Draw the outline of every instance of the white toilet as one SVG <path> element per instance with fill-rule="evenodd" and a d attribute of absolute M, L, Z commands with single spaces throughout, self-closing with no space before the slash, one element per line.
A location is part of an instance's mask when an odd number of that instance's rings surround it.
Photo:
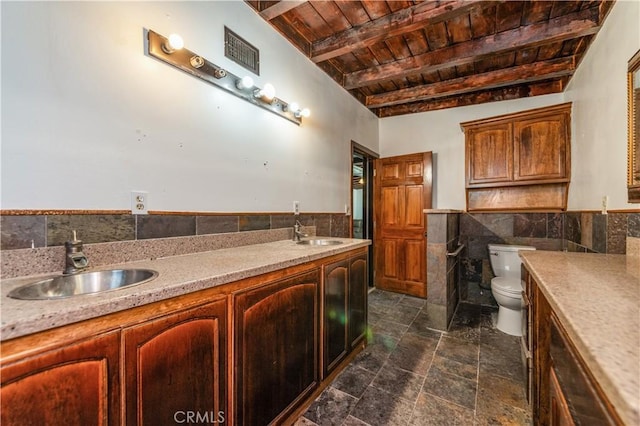
<path fill-rule="evenodd" d="M 498 317 L 496 327 L 501 331 L 510 335 L 517 336 L 522 336 L 521 326 L 522 322 L 521 314 L 523 282 L 521 280 L 521 260 L 518 254 L 518 250 L 535 250 L 535 248 L 530 246 L 507 245 L 497 244 L 488 244 L 490 261 L 494 274 L 497 276 L 491 280 L 491 289 L 494 297 L 499 306 Z"/>

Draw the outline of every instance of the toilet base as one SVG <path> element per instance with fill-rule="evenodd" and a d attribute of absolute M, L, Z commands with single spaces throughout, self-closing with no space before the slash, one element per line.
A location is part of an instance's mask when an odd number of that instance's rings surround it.
<path fill-rule="evenodd" d="M 514 336 L 522 336 L 521 323 L 521 310 L 514 310 L 503 306 L 499 306 L 498 317 L 496 328 L 501 331 L 507 334 Z"/>

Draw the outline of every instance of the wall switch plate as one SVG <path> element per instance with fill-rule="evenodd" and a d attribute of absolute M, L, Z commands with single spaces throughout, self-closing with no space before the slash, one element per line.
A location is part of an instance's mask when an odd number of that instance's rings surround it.
<path fill-rule="evenodd" d="M 294 215 L 298 215 L 300 213 L 299 208 L 299 201 L 293 201 L 293 211 Z"/>
<path fill-rule="evenodd" d="M 131 191 L 131 214 L 137 215 L 148 214 L 149 197 L 149 193 L 145 191 Z"/>
<path fill-rule="evenodd" d="M 344 211 L 345 215 L 349 216 L 351 213 L 349 204 L 345 204 L 344 207 Z"/>

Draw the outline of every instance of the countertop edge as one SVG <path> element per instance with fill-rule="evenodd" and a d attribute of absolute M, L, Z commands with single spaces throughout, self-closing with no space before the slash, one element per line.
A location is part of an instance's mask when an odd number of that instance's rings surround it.
<path fill-rule="evenodd" d="M 613 381 L 610 375 L 596 359 L 597 357 L 582 339 L 579 332 L 575 329 L 571 320 L 566 314 L 565 310 L 551 288 L 547 280 L 535 265 L 535 260 L 529 259 L 529 256 L 534 257 L 538 255 L 534 252 L 523 252 L 519 252 L 523 263 L 536 281 L 540 290 L 543 294 L 569 336 L 579 353 L 582 359 L 587 366 L 607 397 L 619 416 L 627 424 L 640 424 L 640 413 L 637 407 L 632 406 L 628 400 L 628 396 L 623 394 L 618 386 Z M 603 254 L 588 254 L 591 255 L 612 256 Z M 564 254 L 564 252 L 557 252 L 558 256 Z"/>

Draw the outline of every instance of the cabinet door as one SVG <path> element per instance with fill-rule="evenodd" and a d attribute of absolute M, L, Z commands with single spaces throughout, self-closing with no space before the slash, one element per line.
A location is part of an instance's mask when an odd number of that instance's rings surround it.
<path fill-rule="evenodd" d="M 115 331 L 91 339 L 75 343 L 26 358 L 20 361 L 3 366 L 1 371 L 2 385 L 0 394 L 1 404 L 1 422 L 2 426 L 19 425 L 120 425 L 119 346 L 119 332 Z"/>
<path fill-rule="evenodd" d="M 514 181 L 565 179 L 569 177 L 569 148 L 570 144 L 569 127 L 569 112 L 560 112 L 516 121 L 514 125 Z"/>
<path fill-rule="evenodd" d="M 128 425 L 142 424 L 153 425 L 184 423 L 190 412 L 208 418 L 207 424 L 223 420 L 226 414 L 226 376 L 225 371 L 226 349 L 226 297 L 215 301 L 169 315 L 123 330 L 126 386 L 126 416 Z"/>
<path fill-rule="evenodd" d="M 324 316 L 323 332 L 324 336 L 323 365 L 324 376 L 328 375 L 333 369 L 346 356 L 350 349 L 348 328 L 350 319 L 348 303 L 349 287 L 349 263 L 347 259 L 324 266 L 324 273 L 323 295 L 324 303 Z"/>
<path fill-rule="evenodd" d="M 500 123 L 467 130 L 466 137 L 467 177 L 467 186 L 500 182 L 511 182 L 513 177 L 513 150 L 512 127 L 511 123 Z"/>
<path fill-rule="evenodd" d="M 319 378 L 318 364 L 319 342 L 319 270 L 312 271 L 271 283 L 261 287 L 238 293 L 235 297 L 235 341 L 234 345 L 235 375 L 235 424 L 258 426 L 280 421 L 291 413 L 317 387 Z"/>
<path fill-rule="evenodd" d="M 367 317 L 368 281 L 367 276 L 368 272 L 367 261 L 367 254 L 366 252 L 349 260 L 349 293 L 348 297 L 349 301 L 348 314 L 349 336 L 350 347 L 353 348 L 365 337 L 367 324 Z"/>
<path fill-rule="evenodd" d="M 553 368 L 551 368 L 549 380 L 550 384 L 550 390 L 549 394 L 550 398 L 550 419 L 549 426 L 573 426 L 574 424 L 567 402 L 563 395 L 562 390 L 558 382 L 557 377 Z"/>

